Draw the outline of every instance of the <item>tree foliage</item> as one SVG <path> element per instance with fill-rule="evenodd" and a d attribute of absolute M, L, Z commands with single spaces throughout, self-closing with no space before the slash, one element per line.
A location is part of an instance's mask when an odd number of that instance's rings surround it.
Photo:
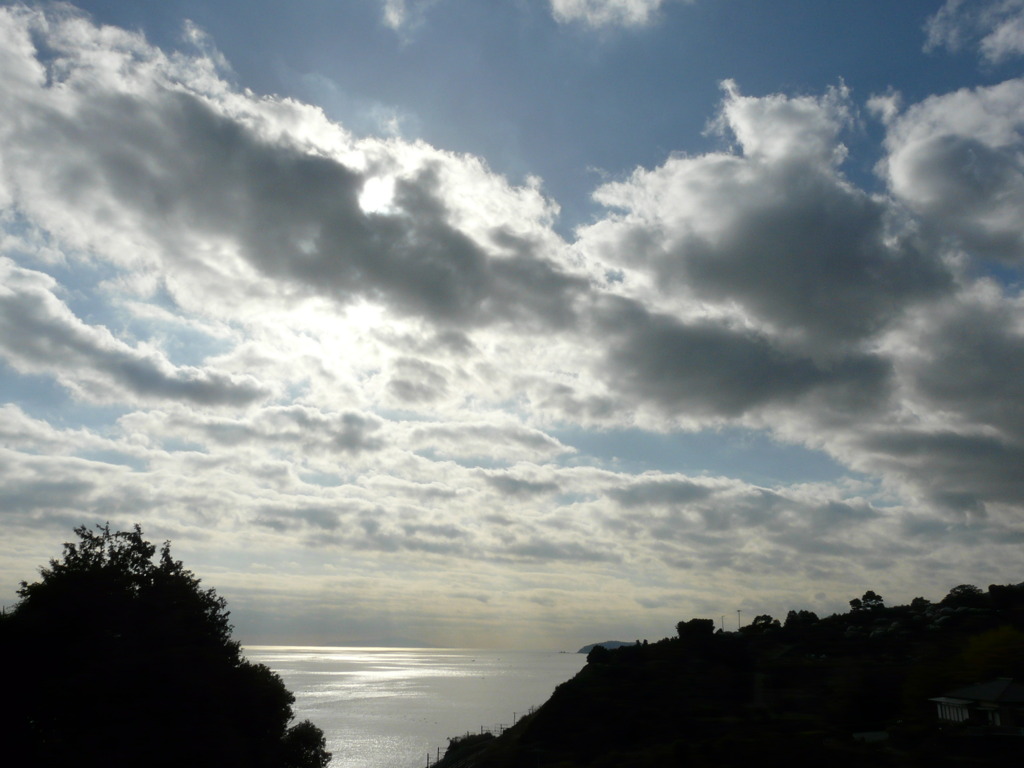
<path fill-rule="evenodd" d="M 986 595 L 979 587 L 969 584 L 961 584 L 952 588 L 948 594 L 944 597 L 940 604 L 944 606 L 954 607 L 971 607 L 975 608 L 984 607 L 987 603 Z"/>
<path fill-rule="evenodd" d="M 807 610 L 790 610 L 787 614 L 783 627 L 788 630 L 797 630 L 812 626 L 820 620 L 815 612 Z"/>
<path fill-rule="evenodd" d="M 678 637 L 684 640 L 694 640 L 709 637 L 714 634 L 714 621 L 711 619 L 694 618 L 687 621 L 679 621 L 676 626 Z"/>
<path fill-rule="evenodd" d="M 772 632 L 781 628 L 780 622 L 769 614 L 763 614 L 755 617 L 751 623 L 747 626 L 742 628 L 740 631 L 748 634 L 763 634 Z"/>
<path fill-rule="evenodd" d="M 883 598 L 872 590 L 868 590 L 861 598 L 854 598 L 849 601 L 851 608 L 854 612 L 867 611 L 877 611 L 885 608 Z"/>
<path fill-rule="evenodd" d="M 321 730 L 308 721 L 291 726 L 294 697 L 270 668 L 248 662 L 232 637 L 226 602 L 171 556 L 169 542 L 158 548 L 144 539 L 141 528 L 112 532 L 108 526 L 74 529 L 79 541 L 65 544 L 63 556 L 41 569 L 40 581 L 21 584 L 19 604 L 0 624 L 0 648 L 13 670 L 5 680 L 10 716 L 0 730 L 7 754 L 18 757 L 11 765 L 123 766 L 130 765 L 234 768 L 322 768 L 330 759 Z"/>

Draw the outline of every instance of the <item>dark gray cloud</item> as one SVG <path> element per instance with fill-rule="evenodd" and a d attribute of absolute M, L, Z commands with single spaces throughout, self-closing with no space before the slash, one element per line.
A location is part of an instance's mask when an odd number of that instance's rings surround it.
<path fill-rule="evenodd" d="M 1019 510 L 1024 484 L 1020 469 L 1024 460 L 1024 445 L 989 434 L 965 434 L 950 430 L 880 429 L 864 436 L 858 444 L 865 467 L 904 479 L 922 492 L 933 505 L 972 516 L 985 514 L 987 503 L 1000 502 L 1010 504 Z"/>
<path fill-rule="evenodd" d="M 668 279 L 674 270 L 701 296 L 737 303 L 772 325 L 832 344 L 870 337 L 905 310 L 909 302 L 949 292 L 952 280 L 941 263 L 921 251 L 909 237 L 891 242 L 886 220 L 886 206 L 828 174 L 802 163 L 791 163 L 772 172 L 773 193 L 752 195 L 750 201 L 740 196 L 734 202 L 724 234 L 715 244 L 685 238 L 674 246 L 657 270 Z"/>
<path fill-rule="evenodd" d="M 304 526 L 308 526 L 324 531 L 336 531 L 341 524 L 339 511 L 326 508 L 310 507 L 312 508 L 297 509 L 287 513 L 271 509 L 258 514 L 255 520 L 256 524 L 281 532 L 295 530 Z"/>
<path fill-rule="evenodd" d="M 81 505 L 83 500 L 92 496 L 98 489 L 99 481 L 82 478 L 56 478 L 36 475 L 36 476 L 17 478 L 5 478 L 3 498 L 0 509 L 4 515 L 23 515 L 44 512 L 72 510 Z"/>
<path fill-rule="evenodd" d="M 874 555 L 889 558 L 910 554 L 896 538 L 888 538 L 882 533 L 890 523 L 884 514 L 865 500 L 840 498 L 823 489 L 768 489 L 720 479 L 706 485 L 685 478 L 665 476 L 649 480 L 639 480 L 609 489 L 607 495 L 618 502 L 619 510 L 606 511 L 601 523 L 619 539 L 637 543 L 640 549 L 670 568 L 695 569 L 708 573 L 740 570 L 768 574 L 834 572 L 838 564 Z"/>
<path fill-rule="evenodd" d="M 900 480 L 934 507 L 973 515 L 984 514 L 990 504 L 1019 506 L 1024 493 L 1019 469 L 1024 441 L 1024 387 L 1024 337 L 1019 330 L 1014 303 L 1002 300 L 990 286 L 921 313 L 907 332 L 896 337 L 903 353 L 897 357 L 900 402 L 905 410 L 892 418 L 849 425 L 836 438 L 838 454 L 856 468 Z"/>
<path fill-rule="evenodd" d="M 649 401 L 670 412 L 706 416 L 740 416 L 752 410 L 775 404 L 791 405 L 801 398 L 813 392 L 833 394 L 836 409 L 874 407 L 887 396 L 891 364 L 883 358 L 866 354 L 851 354 L 832 362 L 821 363 L 778 347 L 771 338 L 754 331 L 709 321 L 686 323 L 667 315 L 649 313 L 638 305 L 619 302 L 609 305 L 601 318 L 608 337 L 608 352 L 602 374 L 617 391 L 642 401 Z"/>
<path fill-rule="evenodd" d="M 467 546 L 469 537 L 466 531 L 453 523 L 415 522 L 403 522 L 400 517 L 378 507 L 367 508 L 365 504 L 342 502 L 328 506 L 316 502 L 306 503 L 299 502 L 289 509 L 277 504 L 264 505 L 255 516 L 255 524 L 279 532 L 294 532 L 301 535 L 305 544 L 316 547 L 345 547 L 363 551 L 388 553 L 401 552 L 423 552 L 464 557 L 469 556 Z"/>
<path fill-rule="evenodd" d="M 376 417 L 356 412 L 326 412 L 314 407 L 294 404 L 282 406 L 268 406 L 237 418 L 196 414 L 182 410 L 160 414 L 156 417 L 137 415 L 126 417 L 123 421 L 126 427 L 141 431 L 172 435 L 176 438 L 196 439 L 226 447 L 276 448 L 288 446 L 300 449 L 307 454 L 353 454 L 380 450 L 385 444 L 379 433 L 384 423 Z"/>
<path fill-rule="evenodd" d="M 447 372 L 442 368 L 425 360 L 401 358 L 394 362 L 394 370 L 388 382 L 388 389 L 393 396 L 404 404 L 413 406 L 435 401 L 447 395 L 448 385 Z"/>
<path fill-rule="evenodd" d="M 599 562 L 610 563 L 620 562 L 623 558 L 622 553 L 611 548 L 600 549 L 581 542 L 562 542 L 551 540 L 532 539 L 513 544 L 504 548 L 502 554 L 524 559 L 540 561 Z"/>
<path fill-rule="evenodd" d="M 540 495 L 557 493 L 560 485 L 551 481 L 538 481 L 519 478 L 506 473 L 485 473 L 484 480 L 504 496 L 528 498 Z"/>
<path fill-rule="evenodd" d="M 713 492 L 711 488 L 688 481 L 680 480 L 660 480 L 656 481 L 637 482 L 624 488 L 616 488 L 609 491 L 609 496 L 625 508 L 632 508 L 653 505 L 683 505 L 708 498 Z"/>
<path fill-rule="evenodd" d="M 918 354 L 904 364 L 907 377 L 913 381 L 918 395 L 930 408 L 956 413 L 963 423 L 992 428 L 1011 440 L 1024 442 L 1024 334 L 1017 326 L 1016 312 L 1009 305 L 967 301 L 948 306 L 927 316 L 928 327 L 920 334 Z"/>

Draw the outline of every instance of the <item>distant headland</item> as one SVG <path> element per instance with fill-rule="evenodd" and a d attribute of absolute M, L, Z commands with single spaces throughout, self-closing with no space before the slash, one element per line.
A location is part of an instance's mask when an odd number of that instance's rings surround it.
<path fill-rule="evenodd" d="M 610 650 L 622 647 L 631 646 L 637 644 L 633 642 L 617 641 L 611 640 L 586 645 L 579 649 L 576 653 L 584 654 L 588 654 L 596 647 L 600 646 Z"/>

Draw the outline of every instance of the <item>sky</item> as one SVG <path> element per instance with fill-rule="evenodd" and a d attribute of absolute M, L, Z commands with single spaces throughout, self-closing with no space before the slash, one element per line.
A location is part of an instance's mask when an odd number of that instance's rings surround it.
<path fill-rule="evenodd" d="M 574 649 L 589 642 L 670 636 L 679 620 L 706 616 L 727 627 L 797 608 L 830 615 L 870 588 L 892 604 L 942 596 L 957 584 L 1020 583 L 1024 573 L 1024 0 L 818 2 L 814 0 L 171 0 L 155 3 L 99 0 L 71 5 L 0 3 L 0 601 L 7 606 L 80 525 L 140 526 L 228 600 L 238 640 L 251 644 L 400 645 Z"/>

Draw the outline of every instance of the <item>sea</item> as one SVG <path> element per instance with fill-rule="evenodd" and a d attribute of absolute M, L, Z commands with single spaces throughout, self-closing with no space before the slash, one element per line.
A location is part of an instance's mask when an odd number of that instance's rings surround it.
<path fill-rule="evenodd" d="M 278 673 L 296 699 L 293 707 L 297 722 L 308 718 L 323 730 L 333 757 L 331 768 L 424 768 L 443 756 L 450 737 L 487 731 L 497 734 L 546 701 L 557 685 L 573 677 L 585 663 L 586 655 L 562 652 L 455 649 L 246 646 L 245 657 Z"/>

